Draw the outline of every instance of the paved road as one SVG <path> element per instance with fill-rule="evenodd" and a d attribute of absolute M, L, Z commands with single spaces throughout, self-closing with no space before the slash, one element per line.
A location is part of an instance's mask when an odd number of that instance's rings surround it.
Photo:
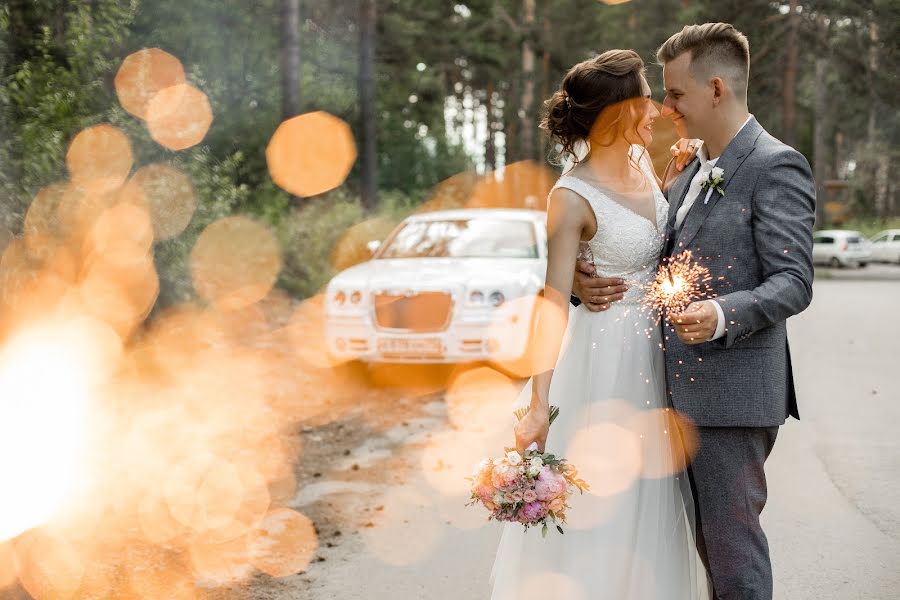
<path fill-rule="evenodd" d="M 862 270 L 819 271 L 813 306 L 789 324 L 803 420 L 783 427 L 768 466 L 770 501 L 763 516 L 775 562 L 776 598 L 795 600 L 879 600 L 895 597 L 900 589 L 900 366 L 900 267 L 872 266 Z M 386 513 L 373 529 L 363 532 L 354 551 L 310 569 L 302 586 L 304 599 L 349 598 L 454 600 L 489 598 L 488 575 L 500 530 L 493 524 L 479 526 L 473 509 L 462 508 L 463 497 L 435 494 L 415 468 L 404 486 L 385 499 Z M 420 464 L 421 445 L 397 449 L 414 465 Z M 436 407 L 435 422 L 441 422 L 440 407 Z M 459 462 L 469 462 L 465 451 Z M 509 440 L 498 438 L 496 447 Z"/>

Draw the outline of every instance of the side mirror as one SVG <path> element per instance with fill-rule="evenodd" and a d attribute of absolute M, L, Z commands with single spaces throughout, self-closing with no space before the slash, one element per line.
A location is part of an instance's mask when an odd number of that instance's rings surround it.
<path fill-rule="evenodd" d="M 377 240 L 372 240 L 367 243 L 367 247 L 371 255 L 374 255 L 376 251 L 380 248 L 381 242 Z"/>

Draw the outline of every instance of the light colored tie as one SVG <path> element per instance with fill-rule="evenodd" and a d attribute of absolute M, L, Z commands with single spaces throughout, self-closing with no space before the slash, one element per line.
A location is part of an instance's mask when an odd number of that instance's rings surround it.
<path fill-rule="evenodd" d="M 706 161 L 701 160 L 701 164 L 700 168 L 691 181 L 683 203 L 679 208 L 676 214 L 676 221 L 675 225 L 676 229 L 680 229 L 686 216 L 702 191 L 701 185 L 716 164 L 717 160 Z"/>

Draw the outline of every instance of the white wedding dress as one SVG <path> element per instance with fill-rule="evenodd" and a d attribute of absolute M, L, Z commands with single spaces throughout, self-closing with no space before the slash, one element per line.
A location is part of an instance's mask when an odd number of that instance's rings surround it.
<path fill-rule="evenodd" d="M 697 555 L 692 534 L 693 508 L 687 478 L 681 471 L 677 447 L 669 436 L 678 435 L 666 410 L 664 356 L 657 316 L 642 307 L 642 285 L 653 279 L 663 246 L 668 207 L 641 147 L 631 149 L 652 187 L 656 213 L 654 223 L 630 207 L 630 199 L 591 185 L 572 175 L 564 174 L 552 188 L 569 188 L 588 200 L 599 224 L 596 234 L 588 243 L 599 276 L 624 278 L 631 289 L 606 312 L 592 313 L 583 306 L 570 307 L 569 321 L 549 392 L 550 404 L 560 408 L 560 415 L 550 429 L 545 451 L 570 459 L 592 491 L 572 496 L 564 536 L 551 527 L 544 539 L 538 527 L 524 531 L 520 524 L 505 524 L 491 575 L 493 600 L 696 600 L 707 597 L 705 573 Z M 519 396 L 516 406 L 528 406 L 531 392 L 530 380 Z"/>

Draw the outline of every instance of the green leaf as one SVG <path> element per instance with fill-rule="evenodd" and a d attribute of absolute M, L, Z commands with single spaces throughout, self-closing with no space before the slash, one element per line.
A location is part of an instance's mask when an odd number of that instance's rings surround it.
<path fill-rule="evenodd" d="M 548 529 L 548 527 L 546 523 L 544 523 L 542 529 L 542 537 L 546 537 Z"/>

